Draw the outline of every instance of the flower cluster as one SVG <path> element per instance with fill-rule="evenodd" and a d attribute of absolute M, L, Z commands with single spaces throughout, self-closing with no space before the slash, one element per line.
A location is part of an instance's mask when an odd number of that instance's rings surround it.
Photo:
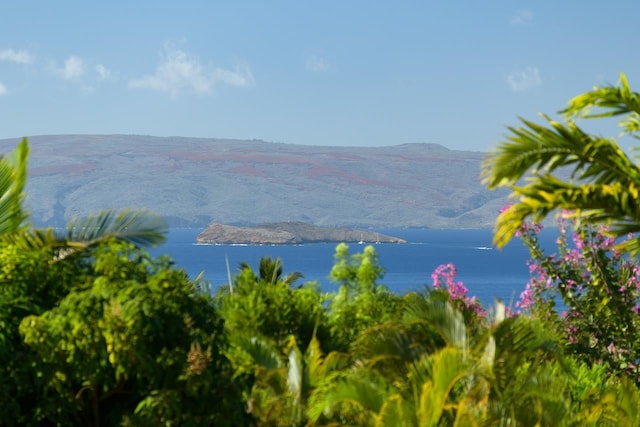
<path fill-rule="evenodd" d="M 457 269 L 453 263 L 446 263 L 438 266 L 431 275 L 434 289 L 443 289 L 447 291 L 449 298 L 456 307 L 462 310 L 470 310 L 480 317 L 485 317 L 486 311 L 481 305 L 477 297 L 471 297 L 467 296 L 468 290 L 461 281 L 456 281 Z"/>

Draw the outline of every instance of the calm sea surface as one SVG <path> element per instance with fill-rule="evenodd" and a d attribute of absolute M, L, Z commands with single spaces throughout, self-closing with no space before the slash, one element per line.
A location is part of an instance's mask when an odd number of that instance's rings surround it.
<path fill-rule="evenodd" d="M 499 250 L 493 248 L 491 242 L 492 235 L 491 230 L 437 230 L 415 229 L 374 230 L 406 239 L 408 244 L 375 244 L 381 265 L 386 273 L 381 283 L 398 293 L 422 289 L 431 283 L 431 274 L 438 265 L 451 262 L 457 267 L 458 277 L 469 289 L 469 294 L 477 296 L 486 307 L 492 305 L 494 297 L 499 297 L 508 304 L 517 299 L 529 278 L 527 264 L 528 250 L 518 239 L 514 239 L 506 248 Z M 332 290 L 337 287 L 327 278 L 333 264 L 333 256 L 336 244 L 313 244 L 282 246 L 198 245 L 193 242 L 201 229 L 171 229 L 167 244 L 153 250 L 153 254 L 170 254 L 178 266 L 184 268 L 193 278 L 204 270 L 204 277 L 210 281 L 214 289 L 227 283 L 226 257 L 228 258 L 231 272 L 235 273 L 240 262 L 247 262 L 257 271 L 259 258 L 264 256 L 281 257 L 285 274 L 296 271 L 305 275 L 299 283 L 312 280 L 320 282 L 324 290 Z M 349 244 L 350 253 L 362 252 L 363 246 L 354 242 Z"/>

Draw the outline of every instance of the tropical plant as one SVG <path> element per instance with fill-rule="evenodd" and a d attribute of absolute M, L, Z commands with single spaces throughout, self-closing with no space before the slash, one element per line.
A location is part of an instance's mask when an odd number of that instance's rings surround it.
<path fill-rule="evenodd" d="M 230 380 L 231 372 L 227 360 L 219 353 L 225 344 L 221 334 L 222 325 L 208 296 L 196 292 L 197 286 L 167 258 L 153 260 L 139 247 L 163 242 L 166 225 L 162 219 L 143 211 L 107 211 L 71 222 L 67 231 L 31 227 L 24 207 L 28 146 L 26 138 L 17 147 L 13 155 L 0 158 L 0 394 L 0 417 L 3 425 L 99 425 L 128 422 L 138 425 L 176 422 L 194 424 L 222 421 L 217 416 L 228 411 L 227 420 L 242 412 L 229 410 L 237 403 Z M 226 405 L 212 407 L 201 397 L 207 395 Z"/>
<path fill-rule="evenodd" d="M 31 368 L 40 372 L 43 391 L 49 394 L 47 401 L 38 403 L 36 408 L 42 421 L 66 424 L 99 425 L 114 425 L 128 422 L 135 425 L 184 424 L 194 425 L 231 423 L 232 414 L 227 413 L 239 400 L 231 381 L 232 370 L 229 363 L 221 354 L 224 344 L 221 321 L 214 310 L 210 296 L 199 293 L 184 271 L 172 268 L 169 258 L 153 259 L 145 252 L 129 243 L 112 241 L 99 245 L 92 252 L 93 259 L 83 280 L 61 299 L 55 309 L 25 317 L 19 325 L 25 344 L 38 355 Z M 210 406 L 209 401 L 216 401 L 218 405 Z"/>
<path fill-rule="evenodd" d="M 18 145 L 12 155 L 0 157 L 0 235 L 20 231 L 26 227 L 26 222 L 28 215 L 24 209 L 25 193 L 24 189 L 26 184 L 27 172 L 27 161 L 29 150 L 27 140 L 23 139 Z"/>
<path fill-rule="evenodd" d="M 384 277 L 384 270 L 379 264 L 377 254 L 373 246 L 367 244 L 362 253 L 350 254 L 348 244 L 341 243 L 336 246 L 334 257 L 334 264 L 330 273 L 330 279 L 340 285 L 337 292 L 328 294 L 327 316 L 332 338 L 332 349 L 346 351 L 351 343 L 355 341 L 361 332 L 371 326 L 393 319 L 400 314 L 402 299 L 389 291 L 387 287 L 377 282 Z"/>
<path fill-rule="evenodd" d="M 215 297 L 217 306 L 225 322 L 225 327 L 231 335 L 238 333 L 269 338 L 283 345 L 292 334 L 299 343 L 309 343 L 315 331 L 320 337 L 325 338 L 327 333 L 324 320 L 323 297 L 317 282 L 309 282 L 296 287 L 291 287 L 296 279 L 301 277 L 300 273 L 284 274 L 281 260 L 264 257 L 260 259 L 258 275 L 247 263 L 240 263 L 239 272 L 233 275 L 231 288 L 223 287 L 219 288 Z"/>
<path fill-rule="evenodd" d="M 509 187 L 516 202 L 498 216 L 494 241 L 501 248 L 518 232 L 527 217 L 538 223 L 556 208 L 574 211 L 581 219 L 596 224 L 608 224 L 610 233 L 614 236 L 622 236 L 640 231 L 640 167 L 632 161 L 614 139 L 590 135 L 576 124 L 575 119 L 605 118 L 623 116 L 619 123 L 623 132 L 637 138 L 640 127 L 640 94 L 631 91 L 625 75 L 621 74 L 619 86 L 598 87 L 572 99 L 563 111 L 565 123 L 558 122 L 545 115 L 546 126 L 522 119 L 523 127 L 509 127 L 510 135 L 484 161 L 482 174 L 484 182 L 491 188 Z M 617 249 L 636 253 L 640 252 L 640 239 L 635 238 L 619 245 Z M 520 184 L 521 179 L 526 176 L 528 182 Z"/>
<path fill-rule="evenodd" d="M 606 364 L 587 362 L 573 358 L 565 358 L 571 374 L 568 383 L 569 392 L 572 404 L 571 411 L 573 425 L 588 426 L 614 426 L 627 425 L 631 426 L 640 425 L 640 392 L 634 382 L 628 378 L 612 376 Z"/>
<path fill-rule="evenodd" d="M 289 273 L 283 277 L 284 269 L 280 258 L 272 259 L 271 257 L 265 256 L 260 259 L 258 271 L 259 275 L 257 276 L 258 281 L 273 284 L 275 284 L 280 281 L 291 285 L 299 279 L 303 277 L 302 273 L 296 272 Z M 251 269 L 251 268 L 248 264 L 244 262 L 240 264 L 240 270 Z"/>
<path fill-rule="evenodd" d="M 538 234 L 540 227 L 525 226 L 519 236 L 529 248 L 531 255 L 529 266 L 532 276 L 516 305 L 520 309 L 544 320 L 563 337 L 567 350 L 588 363 L 603 363 L 611 373 L 630 375 L 635 381 L 640 382 L 640 368 L 637 363 L 640 356 L 638 337 L 640 329 L 640 268 L 614 249 L 615 240 L 606 236 L 602 229 L 583 223 L 578 223 L 569 213 L 558 217 L 557 253 L 547 254 L 539 243 Z M 555 306 L 561 303 L 562 312 L 558 313 Z"/>
<path fill-rule="evenodd" d="M 461 313 L 448 303 L 427 297 L 418 299 L 408 308 L 405 326 L 387 328 L 379 339 L 365 340 L 376 335 L 365 332 L 351 354 L 354 359 L 352 368 L 333 378 L 330 386 L 320 388 L 311 396 L 309 416 L 316 423 L 323 418 L 338 423 L 346 422 L 376 426 L 391 425 L 408 426 L 463 425 L 507 425 L 515 423 L 525 425 L 558 425 L 567 414 L 568 402 L 564 393 L 564 377 L 545 374 L 560 358 L 559 349 L 539 325 L 521 317 L 501 318 L 497 316 L 491 327 L 485 327 L 482 334 L 471 337 Z M 410 330 L 415 338 L 421 327 L 437 334 L 440 339 L 406 339 Z M 371 343 L 372 349 L 366 352 L 367 342 Z"/>
<path fill-rule="evenodd" d="M 323 352 L 318 339 L 314 336 L 303 352 L 292 335 L 282 348 L 267 338 L 252 337 L 248 335 L 236 335 L 232 343 L 251 358 L 255 366 L 254 379 L 247 398 L 247 411 L 259 425 L 264 426 L 297 426 L 308 425 L 308 400 L 318 387 L 325 386 L 348 365 L 348 355 L 335 352 L 327 354 Z"/>

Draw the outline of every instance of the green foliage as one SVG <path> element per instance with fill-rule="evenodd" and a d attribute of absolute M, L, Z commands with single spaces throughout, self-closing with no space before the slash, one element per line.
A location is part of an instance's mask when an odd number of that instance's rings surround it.
<path fill-rule="evenodd" d="M 52 252 L 47 247 L 37 250 L 27 251 L 5 243 L 0 248 L 0 367 L 0 399 L 3 403 L 0 407 L 0 420 L 14 420 L 17 424 L 36 425 L 43 412 L 55 409 L 50 393 L 43 388 L 43 369 L 38 365 L 39 357 L 24 342 L 19 330 L 19 325 L 23 318 L 32 315 L 39 315 L 54 308 L 78 283 L 82 283 L 86 275 L 83 263 L 70 258 L 64 263 L 51 262 Z M 40 408 L 53 405 L 52 409 Z"/>
<path fill-rule="evenodd" d="M 640 425 L 640 392 L 628 375 L 631 365 L 637 363 L 637 317 L 635 313 L 640 270 L 612 249 L 612 241 L 589 226 L 576 229 L 582 253 L 561 240 L 559 258 L 547 257 L 537 244 L 535 227 L 525 228 L 517 222 L 529 216 L 545 216 L 546 209 L 563 205 L 561 193 L 543 193 L 544 206 L 522 197 L 540 186 L 521 191 L 520 203 L 501 218 L 508 238 L 511 228 L 529 240 L 536 271 L 555 283 L 566 304 L 583 315 L 558 321 L 545 287 L 529 298 L 538 306 L 533 315 L 507 316 L 505 307 L 498 303 L 491 317 L 456 279 L 453 265 L 440 266 L 434 273 L 434 290 L 398 296 L 379 283 L 384 274 L 372 245 L 353 255 L 345 244 L 337 245 L 331 277 L 339 286 L 337 292 L 322 294 L 316 282 L 294 286 L 301 273 L 285 274 L 280 259 L 261 258 L 257 273 L 244 262 L 230 284 L 213 298 L 166 257 L 152 258 L 140 246 L 161 242 L 163 224 L 147 213 L 107 211 L 72 224 L 66 232 L 30 229 L 22 208 L 27 146 L 23 141 L 14 160 L 0 159 L 0 238 L 0 419 L 3 425 L 291 425 L 450 426 L 461 425 Z M 578 176 L 610 191 L 617 185 L 626 185 L 620 176 L 591 160 L 603 152 L 612 163 L 620 154 L 604 142 L 587 138 L 571 126 L 553 128 L 551 135 L 529 123 L 529 129 L 518 133 L 532 144 L 522 152 L 510 145 L 492 185 L 506 185 L 533 161 L 537 136 L 561 138 L 535 162 L 548 170 L 537 183 L 552 182 L 552 170 L 575 164 Z M 600 91 L 575 101 L 568 114 L 586 111 L 585 105 L 609 108 L 611 114 L 630 114 L 624 129 L 636 133 L 638 122 L 630 108 L 639 102 L 623 83 L 623 91 Z M 562 138 L 580 138 L 589 154 L 563 156 Z M 599 221 L 609 215 L 590 206 L 586 219 Z M 622 169 L 634 167 L 622 160 L 614 165 Z M 615 340 L 614 351 L 603 340 L 604 336 Z M 572 336 L 561 333 L 566 326 L 574 327 Z M 583 286 L 573 289 L 570 280 Z M 634 250 L 633 243 L 620 247 Z"/>
<path fill-rule="evenodd" d="M 24 189 L 26 184 L 27 170 L 27 159 L 29 151 L 27 140 L 23 139 L 18 145 L 13 155 L 8 157 L 2 156 L 0 160 L 0 235 L 23 230 L 28 216 L 24 208 L 24 204 L 25 194 Z"/>
<path fill-rule="evenodd" d="M 596 426 L 605 425 L 611 426 L 626 425 L 640 425 L 640 393 L 633 381 L 626 377 L 619 378 L 611 375 L 605 364 L 597 363 L 593 364 L 573 359 L 567 359 L 570 365 L 571 377 L 568 385 L 572 404 L 571 412 L 574 416 L 574 425 Z"/>
<path fill-rule="evenodd" d="M 502 247 L 514 236 L 528 217 L 537 223 L 557 208 L 578 211 L 583 219 L 595 224 L 611 224 L 611 234 L 618 236 L 640 232 L 640 167 L 627 156 L 614 139 L 588 135 L 573 120 L 577 118 L 603 118 L 625 115 L 619 124 L 625 132 L 635 135 L 639 128 L 640 119 L 639 96 L 630 90 L 625 76 L 621 75 L 620 86 L 596 88 L 571 100 L 564 111 L 565 123 L 560 123 L 544 116 L 547 122 L 546 126 L 522 119 L 523 127 L 510 127 L 510 137 L 486 157 L 483 167 L 484 182 L 491 188 L 507 187 L 513 190 L 512 196 L 518 201 L 501 213 L 496 222 L 495 244 Z M 635 238 L 618 248 L 635 254 L 640 252 L 640 240 Z M 565 181 L 556 174 L 560 171 L 570 172 L 572 180 Z M 527 184 L 519 185 L 520 179 L 528 175 Z"/>
<path fill-rule="evenodd" d="M 73 222 L 66 233 L 30 228 L 23 206 L 28 144 L 23 139 L 13 157 L 0 158 L 0 402 L 0 419 L 3 425 L 174 425 L 233 424 L 241 414 L 237 393 L 231 381 L 231 367 L 222 353 L 226 345 L 220 320 L 209 296 L 200 293 L 182 270 L 174 269 L 169 258 L 153 259 L 136 245 L 156 244 L 164 240 L 164 222 L 146 212 L 122 211 L 104 211 L 83 221 Z"/>
<path fill-rule="evenodd" d="M 374 290 L 377 284 L 377 280 L 381 279 L 384 275 L 384 270 L 378 263 L 377 255 L 373 246 L 367 245 L 362 253 L 350 255 L 347 243 L 341 243 L 336 246 L 334 257 L 334 265 L 330 273 L 330 278 L 334 281 L 355 291 L 361 293 Z"/>
<path fill-rule="evenodd" d="M 348 246 L 344 242 L 336 246 L 334 258 L 334 265 L 330 273 L 330 278 L 340 284 L 338 292 L 328 295 L 328 322 L 331 332 L 333 348 L 344 351 L 366 328 L 394 318 L 399 312 L 402 299 L 392 293 L 384 286 L 377 283 L 384 276 L 384 269 L 379 265 L 377 255 L 373 246 L 369 245 L 365 247 L 363 252 L 351 255 Z"/>
<path fill-rule="evenodd" d="M 611 372 L 630 375 L 640 383 L 637 362 L 640 355 L 638 336 L 640 325 L 638 310 L 640 299 L 640 268 L 614 249 L 614 240 L 604 235 L 606 231 L 578 221 L 568 212 L 559 218 L 558 252 L 548 255 L 540 246 L 535 227 L 525 226 L 521 234 L 522 241 L 530 248 L 531 258 L 529 262 L 533 277 L 522 294 L 518 305 L 535 316 L 544 320 L 563 337 L 567 350 L 588 363 L 605 363 Z M 562 301 L 566 308 L 560 319 L 555 309 L 556 298 Z"/>
<path fill-rule="evenodd" d="M 68 225 L 66 234 L 58 237 L 73 247 L 85 248 L 99 243 L 108 239 L 114 238 L 132 243 L 139 246 L 156 246 L 166 241 L 167 224 L 162 218 L 144 210 L 121 210 L 120 212 L 108 211 L 102 211 L 94 215 L 90 215 L 86 218 L 73 221 Z"/>
<path fill-rule="evenodd" d="M 255 379 L 249 392 L 247 412 L 252 415 L 258 425 L 272 426 L 289 425 L 308 425 L 308 398 L 320 387 L 348 365 L 347 356 L 333 352 L 327 355 L 323 353 L 318 340 L 314 337 L 308 345 L 304 354 L 292 335 L 282 348 L 268 340 L 245 336 L 235 342 L 241 350 L 247 354 L 255 364 Z"/>
<path fill-rule="evenodd" d="M 562 358 L 562 370 L 557 372 L 557 365 L 530 378 L 521 378 L 522 373 L 541 364 L 544 360 L 511 366 L 509 371 L 523 390 L 534 380 L 556 395 L 562 394 L 566 404 L 546 407 L 536 420 L 526 420 L 525 426 L 534 423 L 551 424 L 547 414 L 564 412 L 563 425 L 638 425 L 638 390 L 633 382 L 638 380 L 638 320 L 640 269 L 620 252 L 628 252 L 633 255 L 640 252 L 640 204 L 640 167 L 627 156 L 614 139 L 588 135 L 573 120 L 622 116 L 619 124 L 625 132 L 636 138 L 640 125 L 640 95 L 631 91 L 625 76 L 621 75 L 620 84 L 615 87 L 596 88 L 571 100 L 564 112 L 564 125 L 545 116 L 546 126 L 523 120 L 524 127 L 511 127 L 509 139 L 486 157 L 483 172 L 484 181 L 490 188 L 509 187 L 516 202 L 501 212 L 496 223 L 494 242 L 503 247 L 514 235 L 521 236 L 530 249 L 532 277 L 516 306 L 542 322 L 544 328 L 559 337 L 559 344 L 574 358 Z M 539 222 L 555 209 L 563 209 L 559 230 L 558 253 L 546 255 L 538 243 Z M 559 316 L 555 310 L 557 298 L 565 304 L 566 312 Z M 570 366 L 570 376 L 565 376 L 566 366 Z M 519 408 L 514 414 L 522 414 L 525 408 Z M 507 342 L 516 343 L 515 337 L 509 337 Z M 570 218 L 573 234 L 568 234 Z M 614 240 L 629 234 L 626 240 Z"/>
<path fill-rule="evenodd" d="M 376 283 L 383 273 L 373 247 L 365 247 L 363 254 L 349 255 L 346 245 L 338 245 L 335 265 L 330 275 L 342 285 L 337 294 L 322 295 L 316 283 L 307 283 L 295 288 L 291 285 L 302 275 L 295 273 L 284 276 L 280 259 L 261 258 L 257 275 L 248 264 L 241 264 L 239 272 L 233 276 L 232 287 L 219 289 L 216 300 L 232 345 L 228 353 L 234 365 L 237 381 L 243 384 L 250 414 L 262 425 L 303 425 L 307 420 L 306 401 L 318 388 L 324 389 L 330 379 L 337 375 L 348 363 L 348 355 L 333 350 L 346 350 L 368 326 L 378 324 L 392 316 L 401 300 Z M 320 344 L 331 351 L 325 355 Z"/>
<path fill-rule="evenodd" d="M 248 411 L 258 425 L 390 425 L 407 426 L 430 425 L 604 425 L 616 417 L 633 425 L 636 421 L 634 410 L 638 401 L 638 390 L 623 380 L 601 376 L 604 371 L 590 368 L 562 354 L 563 343 L 545 321 L 521 315 L 505 317 L 505 307 L 497 303 L 494 316 L 489 318 L 464 304 L 452 305 L 451 295 L 459 286 L 440 292 L 412 293 L 387 302 L 384 288 L 375 283 L 381 276 L 373 250 L 352 257 L 344 245 L 338 245 L 333 277 L 342 283 L 337 293 L 328 295 L 328 304 L 319 303 L 323 314 L 315 325 L 318 330 L 326 321 L 331 333 L 322 340 L 314 335 L 305 350 L 294 335 L 283 336 L 278 329 L 258 329 L 254 326 L 267 323 L 258 316 L 228 329 L 232 346 L 230 353 L 236 370 L 236 379 L 243 389 Z M 279 281 L 272 282 L 274 268 L 262 268 L 259 276 L 245 266 L 235 278 L 233 291 L 219 296 L 228 302 L 236 294 L 238 306 L 226 312 L 233 318 L 235 309 L 250 317 L 250 311 L 242 311 L 256 296 L 263 297 L 263 289 L 276 289 Z M 277 311 L 287 307 L 283 298 L 272 303 L 270 316 L 285 324 Z M 369 258 L 364 267 L 379 274 L 357 275 L 364 256 Z M 287 299 L 300 298 L 286 293 Z M 300 291 L 283 286 L 289 292 Z M 377 317 L 365 315 L 377 312 Z"/>
<path fill-rule="evenodd" d="M 221 315 L 225 320 L 226 329 L 233 335 L 235 332 L 252 334 L 262 337 L 269 337 L 282 345 L 292 334 L 298 343 L 309 343 L 315 331 L 324 338 L 326 334 L 324 325 L 323 298 L 319 286 L 316 282 L 310 282 L 295 288 L 291 287 L 294 281 L 301 276 L 298 272 L 283 276 L 281 260 L 265 257 L 260 260 L 259 275 L 254 272 L 248 264 L 241 264 L 239 272 L 233 276 L 231 289 L 224 287 L 219 289 L 215 299 Z"/>
<path fill-rule="evenodd" d="M 233 398 L 230 366 L 221 353 L 221 339 L 222 325 L 208 297 L 197 293 L 183 270 L 172 269 L 167 259 L 155 260 L 130 244 L 112 241 L 96 248 L 90 278 L 66 295 L 53 310 L 24 318 L 19 326 L 25 342 L 39 357 L 38 367 L 44 372 L 44 389 L 56 394 L 61 407 L 54 412 L 42 414 L 45 419 L 64 423 L 56 412 L 65 415 L 76 413 L 79 421 L 86 425 L 117 424 L 128 420 L 138 425 L 156 425 L 160 423 L 195 424 L 222 422 L 224 413 L 209 405 L 207 401 L 228 402 Z"/>
<path fill-rule="evenodd" d="M 351 368 L 333 376 L 330 383 L 318 388 L 310 399 L 309 416 L 313 422 L 353 423 L 359 425 L 400 425 L 404 426 L 441 425 L 559 425 L 568 415 L 569 402 L 566 390 L 566 370 L 562 369 L 560 348 L 542 328 L 542 324 L 523 317 L 496 319 L 491 326 L 486 324 L 480 329 L 474 329 L 472 337 L 461 313 L 449 305 L 428 296 L 409 309 L 403 322 L 381 325 L 366 331 L 351 353 L 353 360 Z M 426 340 L 419 340 L 426 330 L 432 335 Z M 434 333 L 442 337 L 441 342 L 433 338 Z"/>

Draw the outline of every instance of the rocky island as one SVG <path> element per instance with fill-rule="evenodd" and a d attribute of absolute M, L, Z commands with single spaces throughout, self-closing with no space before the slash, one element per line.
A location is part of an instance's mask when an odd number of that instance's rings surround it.
<path fill-rule="evenodd" d="M 352 242 L 365 244 L 374 243 L 406 243 L 404 239 L 369 231 L 364 231 L 346 228 L 328 227 L 322 227 L 302 222 L 278 222 L 276 223 L 266 223 L 248 227 L 243 227 L 214 223 L 210 225 L 197 236 L 196 243 L 201 244 L 236 244 L 259 245 L 281 245 L 311 243 L 346 242 Z"/>

